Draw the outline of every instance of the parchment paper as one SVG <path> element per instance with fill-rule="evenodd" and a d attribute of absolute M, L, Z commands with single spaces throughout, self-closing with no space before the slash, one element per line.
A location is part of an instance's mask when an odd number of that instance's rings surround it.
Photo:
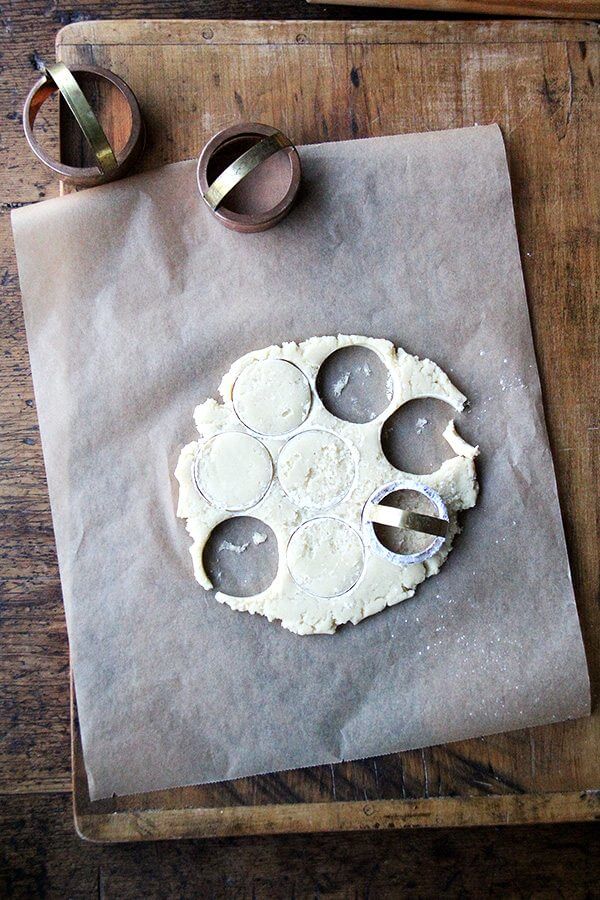
<path fill-rule="evenodd" d="M 589 686 L 544 421 L 501 132 L 489 127 L 303 147 L 304 194 L 290 217 L 270 232 L 249 236 L 229 232 L 209 215 L 197 193 L 193 160 L 110 185 L 17 210 L 13 218 L 32 367 L 54 522 L 86 765 L 93 798 L 369 756 L 588 714 Z M 273 623 L 222 607 L 193 580 L 188 537 L 175 515 L 174 467 L 180 446 L 194 437 L 192 408 L 215 390 L 234 358 L 255 347 L 339 331 L 383 337 L 439 363 L 470 398 L 472 411 L 460 428 L 480 445 L 481 496 L 441 573 L 419 587 L 416 597 L 333 636 L 297 637 Z"/>

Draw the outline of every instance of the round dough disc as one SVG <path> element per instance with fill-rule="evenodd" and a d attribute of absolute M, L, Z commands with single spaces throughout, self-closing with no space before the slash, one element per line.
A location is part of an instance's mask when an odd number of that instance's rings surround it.
<path fill-rule="evenodd" d="M 311 405 L 311 390 L 306 378 L 299 368 L 291 363 L 280 359 L 266 359 L 252 362 L 241 371 L 236 380 L 233 389 L 233 406 L 239 418 L 247 427 L 260 434 L 268 436 L 284 435 L 298 428 L 307 418 Z"/>
<path fill-rule="evenodd" d="M 355 466 L 351 449 L 343 439 L 331 432 L 316 429 L 303 431 L 289 439 L 280 452 L 277 464 L 277 475 L 282 488 L 293 503 L 302 508 L 317 509 L 325 509 L 339 502 L 350 491 L 355 475 Z"/>
<path fill-rule="evenodd" d="M 242 432 L 229 432 L 215 435 L 200 445 L 194 463 L 194 476 L 197 487 L 205 498 L 215 507 L 232 511 L 240 511 L 250 508 L 260 501 L 270 486 L 273 474 L 273 466 L 271 457 L 265 446 L 258 440 L 252 436 Z M 238 478 L 243 470 L 245 478 Z"/>
<path fill-rule="evenodd" d="M 355 530 L 343 521 L 330 517 L 321 517 L 307 521 L 295 531 L 290 540 L 287 552 L 287 560 L 289 571 L 297 585 L 312 594 L 326 598 L 336 597 L 349 591 L 358 581 L 362 572 L 364 561 L 364 548 L 362 540 Z"/>

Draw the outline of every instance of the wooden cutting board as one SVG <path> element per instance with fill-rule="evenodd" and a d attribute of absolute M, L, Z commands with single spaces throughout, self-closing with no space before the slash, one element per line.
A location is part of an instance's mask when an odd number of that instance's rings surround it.
<path fill-rule="evenodd" d="M 522 255 L 551 438 L 577 596 L 594 685 L 600 670 L 600 615 L 596 601 L 599 556 L 595 504 L 598 475 L 598 361 L 595 353 L 598 203 L 598 97 L 600 46 L 596 26 L 586 22 L 370 22 L 128 21 L 76 23 L 63 29 L 57 37 L 57 56 L 66 63 L 93 63 L 113 70 L 129 83 L 140 101 L 149 132 L 143 169 L 195 155 L 216 130 L 240 120 L 272 122 L 298 143 L 335 140 L 499 122 L 507 142 Z M 81 835 L 92 840 L 123 841 L 196 836 L 440 825 L 468 825 L 589 819 L 600 814 L 599 717 L 367 760 L 90 803 L 76 721 L 73 730 L 75 824 Z M 61 153 L 66 161 L 81 165 L 86 151 L 64 116 Z M 109 133 L 122 136 L 126 128 L 121 108 L 99 97 Z"/>

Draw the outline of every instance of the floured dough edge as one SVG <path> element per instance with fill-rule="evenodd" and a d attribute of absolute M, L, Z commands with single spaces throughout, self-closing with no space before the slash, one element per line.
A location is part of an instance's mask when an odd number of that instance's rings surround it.
<path fill-rule="evenodd" d="M 280 438 L 261 438 L 276 461 L 280 448 L 292 435 L 311 428 L 324 428 L 346 439 L 356 450 L 360 459 L 359 474 L 352 490 L 330 513 L 361 531 L 361 513 L 368 496 L 381 484 L 401 478 L 428 485 L 441 494 L 450 516 L 449 534 L 441 549 L 426 562 L 400 567 L 373 554 L 366 546 L 366 565 L 358 584 L 340 598 L 313 598 L 295 585 L 286 567 L 285 552 L 290 536 L 299 525 L 320 513 L 296 509 L 275 479 L 266 495 L 253 509 L 243 512 L 267 523 L 276 534 L 280 561 L 275 579 L 264 592 L 250 597 L 234 597 L 217 591 L 216 599 L 236 610 L 264 615 L 270 621 L 279 620 L 284 628 L 298 634 L 332 634 L 340 625 L 361 620 L 414 595 L 416 587 L 426 578 L 436 574 L 448 556 L 459 527 L 456 514 L 475 505 L 478 491 L 474 460 L 479 448 L 469 446 L 457 433 L 452 421 L 443 435 L 457 456 L 444 462 L 434 474 L 417 476 L 397 470 L 387 461 L 381 449 L 380 430 L 385 419 L 411 399 L 433 398 L 447 403 L 460 413 L 467 400 L 435 362 L 410 355 L 387 340 L 351 335 L 315 337 L 298 344 L 291 342 L 254 351 L 235 361 L 219 386 L 222 404 L 210 398 L 196 408 L 194 415 L 201 441 L 223 430 L 248 431 L 235 414 L 231 397 L 236 377 L 246 366 L 258 360 L 272 358 L 285 359 L 297 365 L 307 377 L 313 392 L 313 403 L 307 419 L 300 428 Z M 357 424 L 339 420 L 326 410 L 316 392 L 315 383 L 320 365 L 337 349 L 358 345 L 373 350 L 385 364 L 392 378 L 393 396 L 387 408 L 368 424 Z M 213 588 L 202 563 L 202 553 L 211 532 L 218 524 L 236 514 L 211 507 L 196 490 L 190 473 L 198 444 L 196 440 L 182 449 L 175 473 L 180 486 L 177 515 L 186 520 L 186 528 L 193 540 L 191 551 L 195 578 L 207 590 Z"/>

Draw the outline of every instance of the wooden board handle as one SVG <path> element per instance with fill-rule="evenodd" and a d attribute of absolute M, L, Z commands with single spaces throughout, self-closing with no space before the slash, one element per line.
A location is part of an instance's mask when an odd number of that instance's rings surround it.
<path fill-rule="evenodd" d="M 449 13 L 453 12 L 530 17 L 600 19 L 600 0 L 518 0 L 446 0 L 327 0 L 328 3 L 353 6 L 366 6 L 435 11 L 442 13 Z M 306 0 L 310 3 L 320 3 L 324 0 Z"/>

